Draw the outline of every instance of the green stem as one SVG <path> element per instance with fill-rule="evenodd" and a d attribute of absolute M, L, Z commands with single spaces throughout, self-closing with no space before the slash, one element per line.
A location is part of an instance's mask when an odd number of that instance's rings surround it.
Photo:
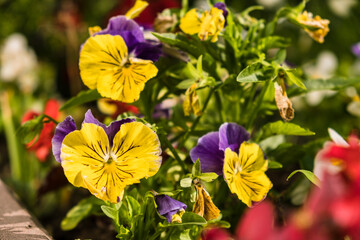
<path fill-rule="evenodd" d="M 269 80 L 267 81 L 266 81 L 264 86 L 260 94 L 257 98 L 256 100 L 257 100 L 256 104 L 253 109 L 253 111 L 252 111 L 247 124 L 247 129 L 250 129 L 252 126 L 255 119 L 256 115 L 257 114 L 260 107 L 263 99 L 268 88 L 270 84 L 270 80 Z"/>
<path fill-rule="evenodd" d="M 226 116 L 223 111 L 223 108 L 221 99 L 220 95 L 218 91 L 217 91 L 214 93 L 217 106 L 218 110 L 220 114 L 220 120 L 223 124 L 224 120 L 225 122 Z"/>
<path fill-rule="evenodd" d="M 175 159 L 181 167 L 185 174 L 186 173 L 189 171 L 186 168 L 185 164 L 184 163 L 179 156 L 175 149 L 167 138 L 167 136 L 165 135 L 161 135 L 163 136 L 162 139 L 164 143 L 165 141 L 165 143 L 174 156 Z"/>
<path fill-rule="evenodd" d="M 16 133 L 12 118 L 12 114 L 10 105 L 9 100 L 9 93 L 7 92 L 3 92 L 1 96 L 1 107 L 2 111 L 1 112 L 4 125 L 4 129 L 7 142 L 7 146 L 10 157 L 10 165 L 11 175 L 13 179 L 17 181 L 21 181 L 22 180 L 24 176 L 22 176 L 22 166 L 23 166 L 20 155 L 20 151 L 16 135 Z"/>

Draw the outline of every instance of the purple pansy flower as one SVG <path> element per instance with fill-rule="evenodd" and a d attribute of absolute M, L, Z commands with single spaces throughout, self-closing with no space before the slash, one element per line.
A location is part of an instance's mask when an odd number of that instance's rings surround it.
<path fill-rule="evenodd" d="M 352 50 L 353 54 L 357 56 L 358 57 L 360 57 L 360 42 L 358 43 L 357 43 L 352 46 Z"/>
<path fill-rule="evenodd" d="M 54 136 L 52 140 L 52 150 L 54 155 L 57 162 L 61 163 L 61 149 L 62 143 L 65 137 L 70 133 L 77 130 L 74 119 L 70 116 L 67 116 L 64 121 L 58 124 L 55 130 Z M 112 146 L 115 134 L 119 131 L 122 124 L 132 122 L 136 120 L 132 119 L 125 119 L 113 122 L 108 126 L 100 122 L 95 118 L 90 110 L 88 110 L 85 115 L 83 123 L 91 123 L 99 126 L 103 128 L 109 139 L 110 146 Z"/>
<path fill-rule="evenodd" d="M 184 212 L 187 207 L 185 204 L 172 198 L 167 195 L 156 195 L 155 197 L 155 201 L 157 205 L 157 209 L 160 215 L 161 215 L 167 218 L 167 220 L 170 224 L 172 221 L 173 215 L 179 212 Z"/>
<path fill-rule="evenodd" d="M 241 126 L 234 123 L 223 123 L 220 127 L 218 132 L 211 132 L 201 137 L 198 141 L 197 146 L 193 148 L 190 152 L 190 156 L 194 164 L 198 158 L 201 164 L 201 172 L 214 172 L 219 175 L 223 175 L 224 153 L 225 149 L 228 148 L 235 152 L 238 152 L 240 147 L 241 143 L 250 139 L 249 133 Z"/>
<path fill-rule="evenodd" d="M 94 34 L 93 36 L 98 35 L 103 35 L 107 34 L 114 35 L 120 35 L 124 40 L 128 48 L 128 52 L 133 54 L 137 58 L 155 61 L 157 61 L 162 53 L 162 46 L 159 42 L 145 39 L 143 31 L 137 23 L 131 19 L 124 16 L 117 16 L 111 18 L 106 28 Z"/>

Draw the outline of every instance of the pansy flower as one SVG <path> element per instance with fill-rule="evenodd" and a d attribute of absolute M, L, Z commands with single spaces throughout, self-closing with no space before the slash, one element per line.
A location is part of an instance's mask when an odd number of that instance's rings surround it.
<path fill-rule="evenodd" d="M 87 188 L 92 194 L 101 199 L 115 203 L 121 200 L 125 186 L 140 182 L 140 179 L 153 176 L 158 170 L 161 164 L 161 151 L 159 139 L 155 132 L 142 123 L 136 122 L 132 119 L 126 119 L 112 122 L 108 127 L 95 119 L 90 110 L 86 114 L 80 130 L 76 130 L 76 126 L 73 118 L 69 116 L 57 126 L 54 137 L 52 141 L 53 147 L 53 152 L 57 161 L 61 163 L 66 177 L 74 186 Z"/>
<path fill-rule="evenodd" d="M 124 102 L 129 103 L 138 100 L 146 82 L 157 75 L 158 70 L 153 62 L 158 60 L 161 53 L 161 45 L 156 42 L 145 40 L 143 32 L 137 23 L 126 16 L 117 16 L 110 19 L 107 28 L 101 31 L 99 27 L 91 28 L 89 32 L 94 34 L 83 44 L 80 54 L 80 59 L 79 64 L 81 77 L 85 85 L 92 89 L 97 89 L 101 96 Z M 130 10 L 136 13 L 136 10 Z"/>
<path fill-rule="evenodd" d="M 318 15 L 314 17 L 312 13 L 305 11 L 304 12 L 298 15 L 296 19 L 297 22 L 305 26 L 305 30 L 309 36 L 319 43 L 323 43 L 324 42 L 324 38 L 327 34 L 329 32 L 329 28 L 328 26 L 330 22 L 329 20 L 325 19 L 323 19 L 319 16 Z"/>
<path fill-rule="evenodd" d="M 220 127 L 218 132 L 210 132 L 199 139 L 197 146 L 190 151 L 190 157 L 194 163 L 198 158 L 201 163 L 201 172 L 214 172 L 219 175 L 223 174 L 231 191 L 236 194 L 240 200 L 250 207 L 253 202 L 260 202 L 265 198 L 267 193 L 273 185 L 264 172 L 267 170 L 268 161 L 264 157 L 264 155 L 258 144 L 245 142 L 250 138 L 249 134 L 243 127 L 233 123 L 223 123 Z"/>
<path fill-rule="evenodd" d="M 193 34 L 198 34 L 198 37 L 202 40 L 206 40 L 211 37 L 211 42 L 215 42 L 218 40 L 218 36 L 225 25 L 225 21 L 227 13 L 225 4 L 221 5 L 218 4 L 211 8 L 210 11 L 204 11 L 199 18 L 197 10 L 193 9 L 186 13 L 184 17 L 180 21 L 180 28 L 184 33 L 192 35 Z"/>
<path fill-rule="evenodd" d="M 167 221 L 170 223 L 176 222 L 181 223 L 182 221 L 181 217 L 185 211 L 185 209 L 188 207 L 183 203 L 174 199 L 167 195 L 155 195 L 155 200 L 159 214 L 167 218 Z"/>
<path fill-rule="evenodd" d="M 360 42 L 357 43 L 351 46 L 353 47 L 351 48 L 352 52 L 355 56 L 360 57 Z"/>
<path fill-rule="evenodd" d="M 27 151 L 34 151 L 39 161 L 44 162 L 48 157 L 50 153 L 51 149 L 51 138 L 53 137 L 55 126 L 55 122 L 48 122 L 43 124 L 43 128 L 36 142 L 34 138 L 31 142 L 27 144 Z M 58 101 L 53 99 L 49 99 L 45 105 L 44 114 L 56 120 L 60 117 L 59 107 L 60 108 Z M 22 122 L 23 123 L 32 119 L 40 115 L 39 113 L 32 111 L 27 111 L 23 117 Z"/>

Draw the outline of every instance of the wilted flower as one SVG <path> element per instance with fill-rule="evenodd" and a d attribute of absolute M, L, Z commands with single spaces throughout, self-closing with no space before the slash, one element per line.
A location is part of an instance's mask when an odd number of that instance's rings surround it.
<path fill-rule="evenodd" d="M 329 32 L 329 28 L 328 26 L 330 22 L 329 20 L 325 19 L 323 19 L 319 16 L 318 15 L 314 17 L 312 13 L 305 11 L 303 13 L 298 15 L 296 20 L 301 24 L 305 26 L 305 30 L 311 38 L 320 43 L 324 43 L 324 38 L 327 34 Z"/>
<path fill-rule="evenodd" d="M 199 182 L 194 185 L 196 190 L 196 198 L 195 202 L 193 206 L 193 212 L 203 217 L 208 221 L 210 220 L 217 219 L 220 215 L 220 210 L 216 207 L 211 198 L 211 197 L 208 192 L 204 189 L 203 185 Z"/>
<path fill-rule="evenodd" d="M 211 8 L 210 11 L 204 11 L 200 17 L 199 17 L 196 9 L 193 9 L 186 13 L 184 17 L 180 21 L 180 27 L 183 32 L 191 35 L 194 34 L 198 34 L 198 37 L 202 40 L 206 40 L 210 37 L 212 42 L 216 42 L 221 31 L 224 27 L 225 23 L 225 15 L 227 14 L 227 10 L 225 13 L 223 10 L 224 8 L 226 11 L 226 6 L 220 5 L 218 5 Z"/>
<path fill-rule="evenodd" d="M 183 104 L 184 115 L 187 116 L 188 116 L 192 113 L 193 113 L 197 116 L 199 116 L 203 113 L 202 112 L 200 108 L 200 101 L 198 96 L 196 92 L 197 85 L 198 84 L 194 83 L 186 90 L 185 94 L 185 98 Z"/>
<path fill-rule="evenodd" d="M 28 46 L 26 38 L 22 34 L 16 33 L 9 36 L 5 41 L 0 53 L 0 79 L 7 82 L 14 81 L 18 81 L 20 89 L 24 92 L 28 93 L 33 91 L 36 87 L 38 83 L 36 77 L 37 59 L 35 54 L 33 50 Z"/>
<path fill-rule="evenodd" d="M 156 133 L 142 123 L 136 122 L 132 119 L 125 119 L 113 122 L 108 126 L 104 125 L 94 118 L 90 110 L 85 115 L 84 121 L 80 130 L 76 130 L 75 122 L 70 115 L 57 126 L 54 137 L 52 141 L 53 147 L 53 152 L 57 161 L 59 161 L 64 169 L 65 176 L 74 186 L 87 188 L 93 194 L 102 200 L 106 200 L 115 203 L 121 200 L 125 186 L 137 183 L 143 178 L 147 178 L 154 175 L 158 170 L 161 164 L 161 152 L 160 143 Z"/>
<path fill-rule="evenodd" d="M 287 121 L 291 121 L 294 117 L 294 110 L 292 107 L 292 103 L 288 97 L 286 92 L 285 85 L 283 81 L 284 80 L 280 80 L 280 84 L 276 83 L 275 84 L 275 99 L 276 105 L 283 120 Z"/>
<path fill-rule="evenodd" d="M 43 128 L 37 140 L 33 139 L 30 143 L 27 144 L 27 150 L 35 152 L 37 158 L 42 162 L 46 161 L 46 160 L 50 153 L 52 145 L 51 140 L 54 134 L 55 123 L 51 121 L 43 124 Z M 60 107 L 58 101 L 53 99 L 49 99 L 45 105 L 44 114 L 56 120 L 58 119 L 60 114 L 59 109 Z M 40 115 L 39 113 L 32 111 L 27 111 L 23 117 L 22 122 L 23 123 L 32 119 Z"/>
<path fill-rule="evenodd" d="M 250 207 L 252 203 L 262 201 L 266 196 L 267 192 L 271 189 L 272 185 L 270 181 L 265 174 L 267 167 L 268 161 L 264 159 L 263 152 L 257 144 L 244 142 L 250 139 L 249 133 L 242 127 L 234 123 L 225 123 L 220 126 L 219 132 L 212 132 L 205 135 L 198 140 L 198 145 L 190 151 L 190 155 L 193 162 L 199 159 L 201 164 L 201 172 L 214 172 L 220 175 L 224 173 L 224 177 L 231 191 L 237 194 L 238 198 Z"/>
<path fill-rule="evenodd" d="M 172 198 L 167 195 L 155 195 L 155 201 L 157 205 L 157 209 L 160 215 L 166 217 L 168 222 L 170 223 L 175 222 L 181 223 L 182 219 L 181 218 L 187 207 L 185 204 Z"/>

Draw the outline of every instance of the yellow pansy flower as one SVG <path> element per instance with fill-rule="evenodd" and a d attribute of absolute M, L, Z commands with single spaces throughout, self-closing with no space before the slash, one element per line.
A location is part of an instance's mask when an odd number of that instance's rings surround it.
<path fill-rule="evenodd" d="M 128 103 L 138 100 L 146 82 L 157 75 L 158 70 L 151 60 L 146 60 L 135 58 L 128 56 L 128 49 L 122 37 L 117 35 L 114 36 L 107 34 L 105 35 L 98 35 L 90 37 L 85 43 L 80 54 L 80 60 L 79 64 L 81 77 L 85 85 L 92 89 L 97 89 L 101 96 Z"/>
<path fill-rule="evenodd" d="M 318 15 L 314 17 L 312 13 L 305 11 L 303 13 L 298 15 L 296 20 L 300 23 L 309 27 L 314 28 L 316 29 L 312 30 L 305 28 L 305 30 L 311 38 L 320 43 L 324 43 L 324 38 L 327 34 L 329 32 L 329 28 L 328 26 L 330 22 L 329 20 L 325 19 L 323 19 L 319 16 Z"/>
<path fill-rule="evenodd" d="M 238 198 L 249 207 L 251 207 L 253 202 L 258 202 L 264 199 L 269 191 L 272 187 L 272 183 L 266 175 L 265 172 L 267 169 L 268 161 L 264 159 L 263 152 L 257 144 L 244 142 L 240 145 L 239 155 L 227 147 L 225 151 L 224 168 L 224 176 L 231 191 L 233 193 L 237 194 Z"/>
<path fill-rule="evenodd" d="M 118 121 L 108 127 L 93 120 L 94 123 L 83 122 L 81 130 L 75 130 L 67 134 L 63 140 L 61 146 L 61 163 L 66 177 L 74 186 L 87 188 L 92 194 L 101 199 L 114 203 L 118 202 L 122 198 L 125 186 L 140 182 L 140 179 L 150 177 L 156 174 L 161 164 L 161 151 L 159 139 L 154 131 L 142 123 L 138 122 L 128 122 L 131 120 L 126 120 Z"/>
<path fill-rule="evenodd" d="M 180 27 L 183 32 L 191 35 L 194 34 L 198 34 L 198 37 L 202 40 L 207 40 L 210 36 L 211 42 L 215 42 L 218 40 L 218 36 L 221 31 L 224 27 L 225 23 L 225 18 L 223 14 L 223 10 L 219 9 L 215 7 L 211 7 L 210 11 L 204 11 L 199 19 L 199 17 L 195 8 L 186 13 L 184 17 L 180 21 Z"/>

